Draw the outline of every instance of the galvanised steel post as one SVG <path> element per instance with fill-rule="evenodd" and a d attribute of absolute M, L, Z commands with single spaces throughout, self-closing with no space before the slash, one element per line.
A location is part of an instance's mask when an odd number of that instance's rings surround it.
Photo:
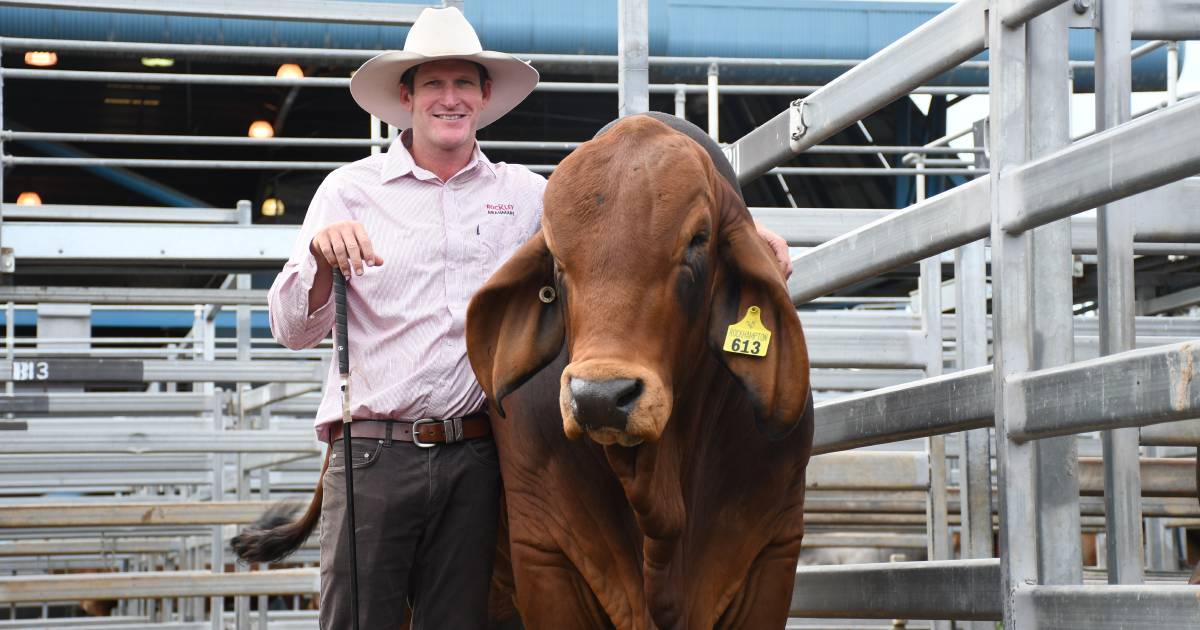
<path fill-rule="evenodd" d="M 949 534 L 947 504 L 946 452 L 944 435 L 928 437 L 926 447 L 928 451 L 930 483 L 926 504 L 927 524 L 927 551 L 930 560 L 950 560 Z M 926 377 L 940 376 L 943 371 L 941 300 L 941 262 L 939 256 L 922 261 L 919 288 L 921 304 L 922 330 L 924 336 L 926 359 Z M 951 622 L 947 620 L 934 620 L 933 627 L 937 630 L 951 630 Z M 923 182 L 918 191 L 918 202 L 924 198 L 923 176 L 918 176 L 918 180 Z"/>
<path fill-rule="evenodd" d="M 1168 42 L 1167 57 L 1167 101 L 1168 105 L 1174 105 L 1178 100 L 1178 78 L 1179 74 L 1178 53 L 1179 42 L 1172 41 Z"/>
<path fill-rule="evenodd" d="M 4 167 L 3 163 L 4 147 L 3 130 L 4 132 L 4 71 L 2 65 L 2 50 L 0 50 L 0 272 L 11 272 L 11 269 L 2 269 L 5 258 L 2 253 L 2 249 L 4 241 L 3 236 L 3 214 L 2 210 L 4 195 Z M 12 326 L 11 307 L 8 319 L 8 325 Z M 11 386 L 6 389 L 11 396 Z M 15 619 L 15 608 L 13 615 Z"/>
<path fill-rule="evenodd" d="M 375 155 L 381 152 L 381 147 L 378 143 L 382 138 L 380 127 L 381 120 L 372 115 L 369 118 L 370 129 L 369 127 L 369 139 L 370 143 L 369 155 Z"/>
<path fill-rule="evenodd" d="M 1178 570 L 1178 555 L 1175 551 L 1175 536 L 1166 529 L 1162 518 L 1147 518 L 1145 522 L 1146 552 L 1146 566 L 1153 571 Z M 1166 73 L 1167 89 L 1166 102 L 1168 106 L 1175 105 L 1178 100 L 1178 77 L 1179 73 L 1178 56 L 1178 42 L 1171 41 L 1167 43 L 1167 64 Z M 1161 448 L 1152 446 L 1145 449 L 1148 457 L 1157 457 L 1160 453 Z M 1168 202 L 1156 210 L 1161 213 L 1173 210 L 1173 204 Z M 1167 221 L 1172 224 L 1176 223 L 1174 217 L 1168 217 Z M 1148 288 L 1153 298 L 1153 287 Z"/>
<path fill-rule="evenodd" d="M 15 307 L 14 302 L 10 300 L 5 304 L 5 358 L 11 363 L 14 357 L 15 331 Z M 11 378 L 5 382 L 5 395 L 10 396 L 14 395 L 14 384 Z M 2 196 L 2 186 L 0 186 L 0 196 Z M 0 172 L 0 181 L 2 181 L 2 172 Z M 2 217 L 0 217 L 0 223 L 2 223 Z"/>
<path fill-rule="evenodd" d="M 1143 582 L 1141 496 L 1139 461 L 1139 431 L 1135 427 L 1102 432 L 1104 452 L 1108 580 L 1110 584 L 1139 584 Z M 1129 200 L 1123 200 L 1097 209 L 1098 283 L 1101 356 L 1134 349 L 1133 206 Z M 1099 8 L 1099 23 L 1096 33 L 1096 129 L 1101 130 L 1115 127 L 1130 120 L 1131 63 L 1129 53 L 1131 46 L 1131 4 L 1126 0 L 1106 0 Z"/>
<path fill-rule="evenodd" d="M 648 0 L 619 0 L 618 5 L 619 20 L 618 39 L 618 115 L 622 117 L 649 111 L 649 77 L 648 73 L 649 57 Z"/>
<path fill-rule="evenodd" d="M 235 307 L 236 315 L 235 333 L 236 337 L 236 357 L 238 361 L 249 361 L 251 357 L 251 313 L 249 305 L 242 304 Z M 236 494 L 238 501 L 246 501 L 250 499 L 250 482 L 245 453 L 237 453 L 235 463 Z M 236 630 L 250 630 L 250 596 L 239 596 L 234 599 Z M 237 402 L 237 415 L 235 421 L 237 430 L 248 430 L 241 396 L 249 386 L 249 383 L 240 382 L 235 384 L 235 394 Z M 239 225 L 252 226 L 252 208 L 250 200 L 239 200 L 236 205 Z M 238 273 L 235 279 L 235 288 L 240 291 L 247 291 L 251 289 L 251 275 L 247 273 Z M 235 563 L 235 572 L 247 572 L 250 568 L 242 563 Z M 373 120 L 373 128 L 378 136 L 379 125 Z M 373 145 L 372 150 L 377 151 L 379 147 Z"/>
<path fill-rule="evenodd" d="M 1082 563 L 1079 539 L 1081 532 L 1076 437 L 1072 435 L 1035 441 L 1039 471 L 1036 496 L 1039 527 L 1038 545 L 1040 584 L 1082 584 Z M 1033 352 L 1031 368 L 1038 369 L 1074 362 L 1071 231 L 1068 218 L 1034 229 L 1032 233 L 1032 298 Z M 1028 157 L 1033 159 L 1069 145 L 1068 42 L 1069 5 L 1063 4 L 1034 18 L 1026 24 L 1029 98 L 1037 107 L 1036 115 L 1030 116 Z"/>
<path fill-rule="evenodd" d="M 258 630 L 268 630 L 269 612 L 269 595 L 258 595 Z M 263 467 L 258 470 L 260 480 L 259 493 L 259 500 L 270 501 L 270 467 Z M 258 429 L 263 430 L 270 430 L 270 405 L 262 408 L 259 418 Z M 266 570 L 270 567 L 268 563 L 263 563 L 259 565 L 259 570 Z"/>
<path fill-rule="evenodd" d="M 212 528 L 210 556 L 212 573 L 223 573 L 225 564 L 223 527 L 215 524 Z M 212 470 L 211 501 L 220 501 L 224 500 L 224 484 L 225 453 L 212 453 Z M 204 358 L 210 361 L 214 359 L 215 349 L 215 309 L 211 320 L 207 315 L 203 317 L 195 330 L 203 332 L 203 348 Z M 225 431 L 225 421 L 221 401 L 215 395 L 215 383 L 206 381 L 203 386 L 205 395 L 213 396 L 212 417 L 214 431 L 219 433 Z M 210 599 L 210 621 L 212 630 L 224 630 L 223 614 L 225 601 L 223 596 L 215 596 Z"/>
<path fill-rule="evenodd" d="M 715 141 L 719 142 L 719 68 L 718 63 L 714 62 L 710 64 L 707 75 L 707 95 L 708 117 L 707 130 L 710 137 Z"/>
<path fill-rule="evenodd" d="M 990 0 L 988 16 L 990 111 L 990 186 L 993 301 L 995 414 L 999 484 L 1001 581 L 1004 629 L 1018 630 L 1015 591 L 1022 586 L 1037 583 L 1038 518 L 1034 498 L 1037 470 L 1036 449 L 1032 443 L 1017 443 L 1008 437 L 1008 426 L 1026 411 L 1015 390 L 1006 383 L 1009 376 L 1027 371 L 1031 364 L 1031 288 L 1030 265 L 1032 237 L 1029 233 L 1010 234 L 1003 229 L 1003 216 L 1016 210 L 1018 199 L 1006 193 L 999 180 L 1002 172 L 1020 164 L 1026 155 L 1028 110 L 1026 60 L 1026 26 L 1006 27 L 1001 22 L 1001 0 Z"/>
<path fill-rule="evenodd" d="M 987 427 L 960 432 L 959 473 L 962 559 L 993 558 L 993 541 L 990 431 Z M 955 249 L 955 273 L 957 337 L 957 366 L 959 371 L 988 365 L 988 345 L 985 244 L 982 239 Z M 974 124 L 975 145 L 982 148 L 986 142 L 987 125 L 984 119 Z M 962 622 L 968 630 L 994 630 L 994 622 Z M 976 167 L 987 168 L 987 157 L 976 153 Z"/>

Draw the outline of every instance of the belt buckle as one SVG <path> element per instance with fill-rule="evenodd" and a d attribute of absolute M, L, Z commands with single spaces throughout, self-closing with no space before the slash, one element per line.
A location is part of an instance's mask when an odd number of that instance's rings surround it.
<path fill-rule="evenodd" d="M 411 429 L 412 441 L 414 445 L 420 448 L 432 448 L 438 444 L 433 442 L 428 443 L 422 442 L 419 437 L 419 427 L 426 424 L 433 424 L 439 421 L 431 418 L 422 418 L 417 420 L 413 421 Z"/>

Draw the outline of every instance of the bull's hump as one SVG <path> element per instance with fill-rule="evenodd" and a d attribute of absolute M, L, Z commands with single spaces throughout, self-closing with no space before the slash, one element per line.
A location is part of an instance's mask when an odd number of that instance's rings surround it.
<path fill-rule="evenodd" d="M 597 159 L 623 170 L 637 168 L 637 162 L 654 159 L 664 153 L 675 153 L 696 144 L 687 137 L 664 123 L 644 115 L 627 116 L 617 122 L 605 133 L 581 145 L 564 160 L 560 168 L 565 166 L 569 173 L 573 162 L 584 162 L 589 166 L 594 166 Z M 634 156 L 639 156 L 641 160 L 629 160 Z"/>

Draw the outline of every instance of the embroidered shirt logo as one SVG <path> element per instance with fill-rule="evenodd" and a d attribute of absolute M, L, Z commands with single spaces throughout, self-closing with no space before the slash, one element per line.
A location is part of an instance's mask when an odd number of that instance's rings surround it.
<path fill-rule="evenodd" d="M 515 208 L 513 204 L 497 203 L 486 203 L 485 207 L 488 215 L 498 215 L 515 216 Z"/>

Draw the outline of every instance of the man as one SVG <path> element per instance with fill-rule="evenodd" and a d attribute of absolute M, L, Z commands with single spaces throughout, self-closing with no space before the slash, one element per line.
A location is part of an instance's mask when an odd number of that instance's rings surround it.
<path fill-rule="evenodd" d="M 347 303 L 351 382 L 360 622 L 367 629 L 396 626 L 411 602 L 414 628 L 484 628 L 496 533 L 500 484 L 497 455 L 483 408 L 484 398 L 467 362 L 464 333 L 465 311 L 470 296 L 539 225 L 545 180 L 522 167 L 490 162 L 477 146 L 475 132 L 508 112 L 530 93 L 539 79 L 534 68 L 507 54 L 483 51 L 475 32 L 456 8 L 425 9 L 410 31 L 403 51 L 383 53 L 364 64 L 351 80 L 351 92 L 360 107 L 403 131 L 388 151 L 337 169 L 320 185 L 309 208 L 295 250 L 268 293 L 272 331 L 278 341 L 293 349 L 313 347 L 329 334 L 333 323 L 331 290 L 334 268 L 348 277 Z M 345 535 L 344 463 L 340 445 L 334 447 L 322 482 L 320 627 L 335 630 L 351 627 L 348 599 L 349 565 Z M 332 444 L 341 438 L 338 374 L 332 364 L 315 424 L 319 438 Z M 787 265 L 786 244 L 769 234 L 784 269 Z"/>

